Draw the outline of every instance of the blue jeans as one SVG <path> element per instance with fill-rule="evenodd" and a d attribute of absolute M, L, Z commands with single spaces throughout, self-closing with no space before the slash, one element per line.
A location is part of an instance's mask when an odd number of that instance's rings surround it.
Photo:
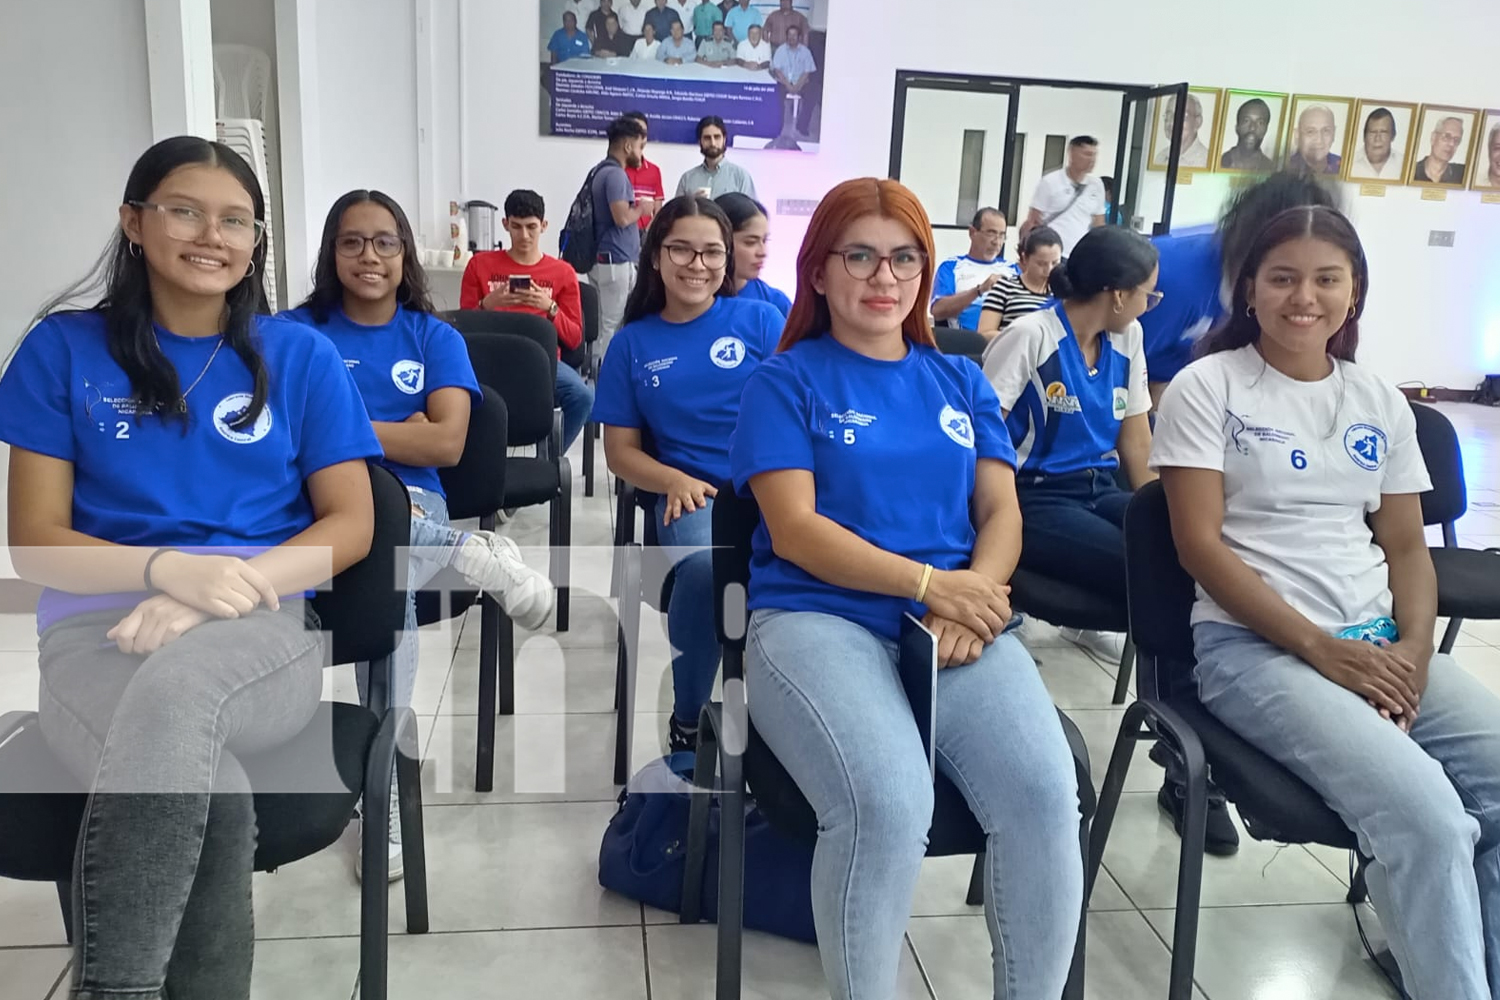
<path fill-rule="evenodd" d="M 1088 589 L 1123 603 L 1126 597 L 1126 574 L 1123 529 L 1124 513 L 1133 494 L 1119 487 L 1113 470 L 1101 469 L 1041 478 L 1035 481 L 1018 480 L 1017 492 L 1022 515 L 1022 549 L 1019 562 L 1023 568 Z"/>
<path fill-rule="evenodd" d="M 562 409 L 563 431 L 563 452 L 567 451 L 580 434 L 592 411 L 595 395 L 594 388 L 587 384 L 574 368 L 558 361 L 555 388 L 556 404 Z"/>
<path fill-rule="evenodd" d="M 1244 739 L 1271 755 L 1314 789 L 1356 834 L 1363 854 L 1374 859 L 1368 869 L 1368 888 L 1411 996 L 1422 999 L 1489 1000 L 1500 995 L 1500 727 L 1500 700 L 1446 654 L 1432 656 L 1428 684 L 1410 735 L 1380 716 L 1362 697 L 1326 679 L 1309 665 L 1240 627 L 1205 622 L 1194 629 L 1199 694 L 1206 707 Z"/>
<path fill-rule="evenodd" d="M 691 548 L 699 550 L 682 556 L 675 565 L 675 578 L 669 607 L 667 611 L 669 637 L 673 650 L 674 717 L 681 725 L 696 727 L 702 707 L 710 699 L 719 668 L 721 653 L 714 622 L 712 556 L 712 501 L 697 511 L 680 517 L 667 526 L 660 524 L 665 512 L 665 499 L 659 499 L 654 510 L 659 545 L 672 548 Z"/>
<path fill-rule="evenodd" d="M 896 669 L 897 645 L 835 615 L 761 609 L 751 615 L 746 666 L 749 709 L 757 729 L 811 804 L 820 822 L 812 874 L 814 919 L 825 974 L 834 1000 L 887 1000 L 895 994 L 899 956 L 932 819 L 934 790 L 920 738 Z M 988 837 L 985 888 L 987 922 L 993 946 L 994 997 L 1015 1000 L 1060 997 L 1070 967 L 1082 901 L 1083 871 L 1078 844 L 1079 805 L 1074 762 L 1055 709 L 1030 656 L 1013 635 L 992 642 L 974 664 L 944 669 L 938 675 L 936 747 L 938 768 L 958 786 Z"/>

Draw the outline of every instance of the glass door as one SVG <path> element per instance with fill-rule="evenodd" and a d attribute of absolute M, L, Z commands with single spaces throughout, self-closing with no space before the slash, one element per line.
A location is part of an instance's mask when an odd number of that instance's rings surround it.
<path fill-rule="evenodd" d="M 1160 235 L 1169 232 L 1181 153 L 1181 137 L 1187 105 L 1188 83 L 1127 90 L 1123 95 L 1117 149 L 1117 189 L 1118 222 L 1146 235 Z"/>

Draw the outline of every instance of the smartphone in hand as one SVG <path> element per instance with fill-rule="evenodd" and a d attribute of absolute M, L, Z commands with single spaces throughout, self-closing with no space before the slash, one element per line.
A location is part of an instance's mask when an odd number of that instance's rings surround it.
<path fill-rule="evenodd" d="M 513 294 L 530 290 L 533 281 L 529 275 L 517 275 L 509 277 L 509 291 Z"/>

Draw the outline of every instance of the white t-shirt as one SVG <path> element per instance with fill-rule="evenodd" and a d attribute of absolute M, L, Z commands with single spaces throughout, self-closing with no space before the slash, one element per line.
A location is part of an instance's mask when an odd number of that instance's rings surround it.
<path fill-rule="evenodd" d="M 655 6 L 648 0 L 643 0 L 637 5 L 631 0 L 619 0 L 613 8 L 618 17 L 621 31 L 629 35 L 638 36 L 643 34 L 646 14 Z"/>
<path fill-rule="evenodd" d="M 1331 632 L 1393 613 L 1384 552 L 1375 544 L 1365 517 L 1380 507 L 1383 494 L 1423 493 L 1431 488 L 1409 404 L 1397 390 L 1354 363 L 1338 362 L 1331 376 L 1314 383 L 1296 381 L 1266 363 L 1253 345 L 1208 356 L 1189 365 L 1170 382 L 1159 408 L 1150 463 L 1152 468 L 1175 467 L 1221 470 L 1224 477 L 1223 541 L 1283 599 L 1321 629 Z M 1239 624 L 1199 587 L 1191 621 Z"/>
<path fill-rule="evenodd" d="M 641 38 L 636 41 L 631 54 L 631 59 L 656 60 L 661 43 L 660 41 L 652 41 L 648 43 L 645 38 Z"/>
<path fill-rule="evenodd" d="M 770 62 L 772 57 L 772 48 L 769 42 L 763 38 L 759 45 L 752 45 L 748 39 L 740 43 L 737 54 L 739 60 L 757 64 Z"/>
<path fill-rule="evenodd" d="M 1044 223 L 1056 231 L 1061 238 L 1064 256 L 1070 255 L 1074 247 L 1092 226 L 1092 216 L 1101 216 L 1105 213 L 1106 198 L 1102 182 L 1094 176 L 1086 177 L 1081 195 L 1074 201 L 1075 185 L 1062 168 L 1043 175 L 1030 205 L 1040 212 Z"/>

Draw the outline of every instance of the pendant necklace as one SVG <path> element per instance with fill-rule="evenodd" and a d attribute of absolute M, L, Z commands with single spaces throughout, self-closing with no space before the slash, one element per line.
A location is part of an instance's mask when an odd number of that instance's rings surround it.
<path fill-rule="evenodd" d="M 213 363 L 224 344 L 224 338 L 221 334 L 215 347 L 208 360 L 198 375 L 181 395 L 176 403 L 170 408 L 179 415 L 187 413 L 187 397 L 202 380 Z M 165 357 L 165 353 L 161 348 L 159 339 L 153 330 L 153 336 L 156 341 L 158 349 Z"/>

